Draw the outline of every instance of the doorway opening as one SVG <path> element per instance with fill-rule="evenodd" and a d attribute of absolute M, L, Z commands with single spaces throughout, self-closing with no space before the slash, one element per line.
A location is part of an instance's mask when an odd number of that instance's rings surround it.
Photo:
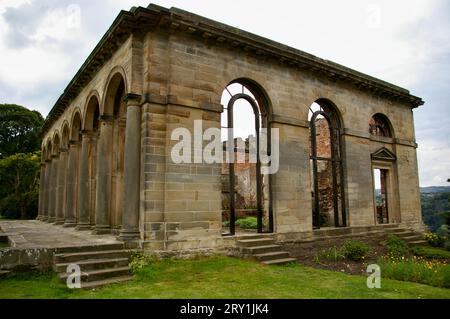
<path fill-rule="evenodd" d="M 388 224 L 389 222 L 388 195 L 387 184 L 389 171 L 385 169 L 381 169 L 375 168 L 374 170 L 373 168 L 374 188 L 375 216 L 377 224 Z"/>

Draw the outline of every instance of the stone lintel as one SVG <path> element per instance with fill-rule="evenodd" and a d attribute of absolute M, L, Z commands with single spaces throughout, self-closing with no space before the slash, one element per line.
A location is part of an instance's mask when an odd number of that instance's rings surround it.
<path fill-rule="evenodd" d="M 223 111 L 223 107 L 221 104 L 209 102 L 201 102 L 193 100 L 180 98 L 174 95 L 163 95 L 149 94 L 145 94 L 143 98 L 143 103 L 150 103 L 164 105 L 173 105 L 190 108 L 198 109 L 211 112 L 222 113 Z"/>

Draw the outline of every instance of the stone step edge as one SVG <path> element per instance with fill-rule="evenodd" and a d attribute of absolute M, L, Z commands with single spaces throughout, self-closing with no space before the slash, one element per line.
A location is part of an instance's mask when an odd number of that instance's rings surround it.
<path fill-rule="evenodd" d="M 122 249 L 120 250 L 111 250 L 97 251 L 83 252 L 69 253 L 55 254 L 54 257 L 57 258 L 75 257 L 78 256 L 83 257 L 93 255 L 109 254 L 120 253 L 129 253 L 129 251 Z"/>
<path fill-rule="evenodd" d="M 127 262 L 130 260 L 127 258 L 107 258 L 103 259 L 94 259 L 82 260 L 77 262 L 59 263 L 55 263 L 55 268 L 57 269 L 62 267 L 66 267 L 70 265 L 75 264 L 79 266 L 88 265 L 99 264 L 108 263 L 112 263 Z"/>
<path fill-rule="evenodd" d="M 296 262 L 298 260 L 294 258 L 284 258 L 282 259 L 276 259 L 268 261 L 262 261 L 261 263 L 265 265 L 271 265 L 284 264 L 292 262 Z"/>
<path fill-rule="evenodd" d="M 124 282 L 133 280 L 135 278 L 132 276 L 121 276 L 119 277 L 114 277 L 102 280 L 97 281 L 87 282 L 81 283 L 81 288 L 84 289 L 92 289 L 105 286 L 107 285 L 114 284 L 122 283 Z"/>

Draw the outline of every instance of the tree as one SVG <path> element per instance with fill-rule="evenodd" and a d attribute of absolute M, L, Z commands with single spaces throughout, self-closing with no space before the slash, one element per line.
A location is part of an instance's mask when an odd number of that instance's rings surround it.
<path fill-rule="evenodd" d="M 19 154 L 0 159 L 0 215 L 9 218 L 15 219 L 19 218 L 24 219 L 28 218 L 32 219 L 36 217 L 38 204 L 40 163 L 40 152 L 37 153 Z"/>
<path fill-rule="evenodd" d="M 40 149 L 40 145 L 39 132 L 44 121 L 42 115 L 37 111 L 32 111 L 22 106 L 11 104 L 0 104 L 0 159 L 19 153 L 31 153 Z"/>

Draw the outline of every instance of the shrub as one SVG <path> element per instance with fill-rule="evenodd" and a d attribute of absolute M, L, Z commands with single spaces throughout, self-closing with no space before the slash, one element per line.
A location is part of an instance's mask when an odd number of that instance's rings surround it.
<path fill-rule="evenodd" d="M 390 256 L 397 257 L 401 257 L 407 255 L 409 252 L 409 247 L 407 243 L 405 241 L 394 235 L 389 235 L 387 241 L 387 250 Z"/>
<path fill-rule="evenodd" d="M 236 221 L 236 225 L 243 229 L 257 229 L 257 218 L 255 217 L 249 217 L 241 219 L 240 219 Z"/>
<path fill-rule="evenodd" d="M 351 260 L 358 261 L 360 261 L 364 259 L 369 251 L 369 246 L 366 244 L 360 241 L 353 240 L 349 240 L 344 243 L 344 244 L 342 248 L 343 250 L 343 255 L 347 258 Z"/>
<path fill-rule="evenodd" d="M 133 251 L 131 254 L 131 260 L 129 264 L 129 266 L 133 274 L 135 274 L 141 270 L 143 268 L 149 265 L 156 260 L 155 259 L 155 258 L 151 256 L 147 255 L 142 252 L 138 251 Z"/>
<path fill-rule="evenodd" d="M 424 234 L 424 238 L 429 244 L 430 245 L 434 247 L 443 247 L 446 241 L 447 241 L 447 237 L 441 236 L 437 234 L 431 232 L 427 232 L 425 233 Z"/>

